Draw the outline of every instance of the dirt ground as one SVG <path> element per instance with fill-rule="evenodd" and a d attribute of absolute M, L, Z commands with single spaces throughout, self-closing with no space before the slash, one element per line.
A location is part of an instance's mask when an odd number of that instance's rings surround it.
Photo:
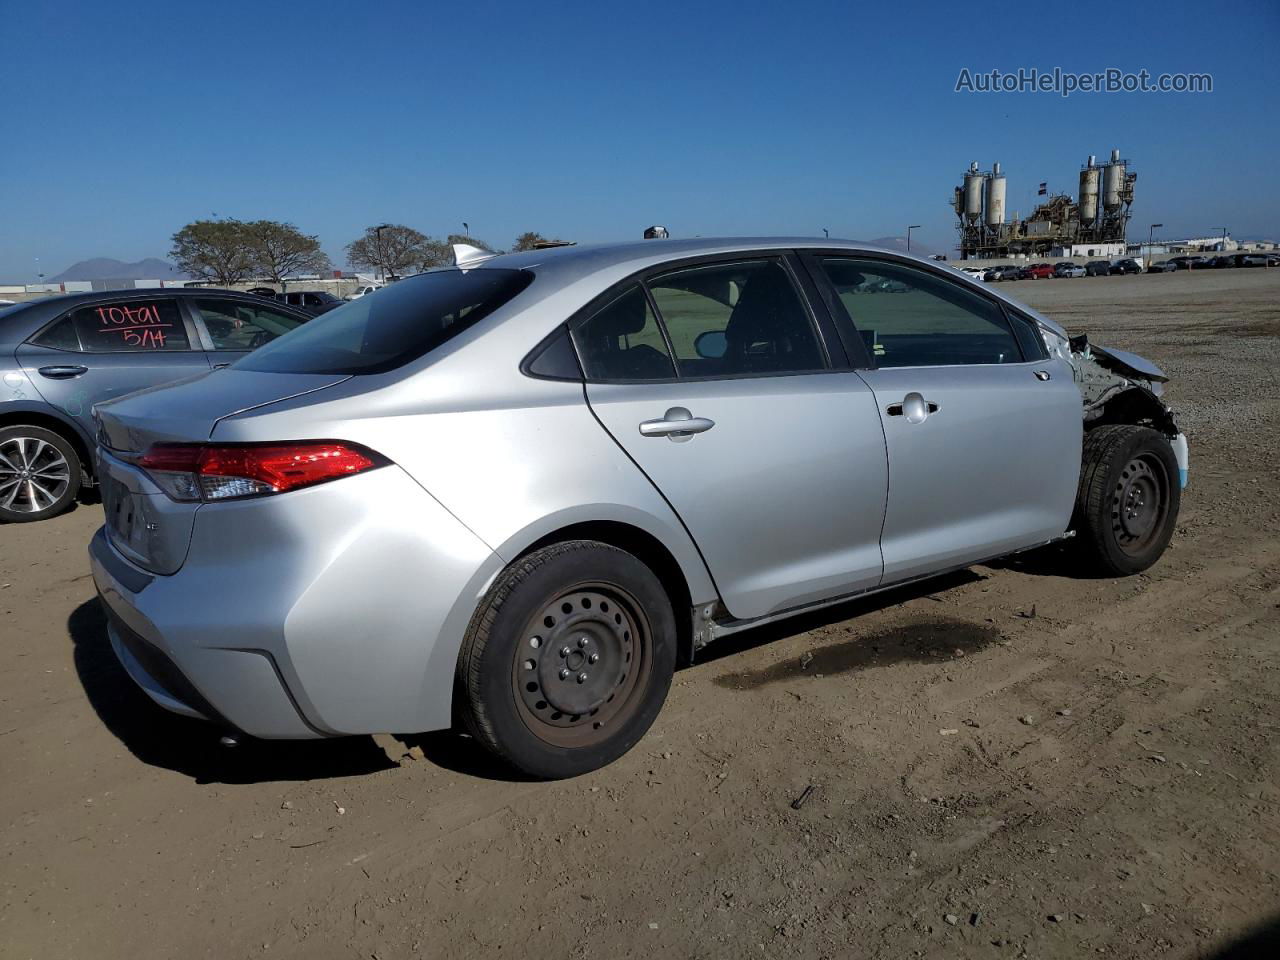
<path fill-rule="evenodd" d="M 616 765 L 580 779 L 552 784 L 515 781 L 454 734 L 415 738 L 426 758 L 395 763 L 375 739 L 218 747 L 216 730 L 155 709 L 121 672 L 107 646 L 84 551 L 101 509 L 87 505 L 51 522 L 0 529 L 0 957 L 56 958 L 303 956 L 311 958 L 476 957 L 1209 957 L 1280 917 L 1280 510 L 1280 270 L 1231 270 L 1189 274 L 1021 282 L 1009 288 L 1071 329 L 1154 359 L 1173 377 L 1169 394 L 1191 439 L 1192 476 L 1173 548 L 1149 574 L 1124 580 L 1074 579 L 1054 552 L 989 566 L 725 641 L 677 678 L 665 710 L 646 740 Z"/>

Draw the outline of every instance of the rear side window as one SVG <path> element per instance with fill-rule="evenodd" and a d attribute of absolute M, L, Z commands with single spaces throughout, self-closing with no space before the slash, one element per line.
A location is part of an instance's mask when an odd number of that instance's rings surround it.
<path fill-rule="evenodd" d="M 1022 362 L 1022 353 L 1001 307 L 957 283 L 914 268 L 876 261 L 845 258 L 825 258 L 820 260 L 842 306 L 859 332 L 878 368 L 1011 363 Z"/>
<path fill-rule="evenodd" d="M 235 362 L 235 368 L 263 372 L 337 374 L 359 375 L 386 372 L 422 357 L 509 302 L 529 285 L 533 275 L 525 271 L 493 269 L 441 270 L 402 280 L 369 296 L 345 303 Z"/>
<path fill-rule="evenodd" d="M 575 329 L 574 337 L 586 376 L 593 380 L 641 380 L 674 379 L 675 370 L 664 339 L 643 290 L 638 285 L 632 287 L 604 307 Z"/>
<path fill-rule="evenodd" d="M 48 327 L 30 342 L 40 346 L 67 351 L 79 351 L 81 348 L 72 317 L 68 315 Z"/>
<path fill-rule="evenodd" d="M 234 300 L 200 299 L 195 301 L 195 305 L 216 349 L 245 351 L 255 349 L 302 325 L 302 321 L 248 302 Z"/>
<path fill-rule="evenodd" d="M 813 324 L 785 268 L 778 260 L 769 259 L 692 267 L 655 278 L 647 283 L 674 350 L 681 377 L 709 377 L 810 372 L 825 369 L 824 355 Z"/>
<path fill-rule="evenodd" d="M 160 300 L 134 300 L 79 308 L 70 315 L 83 350 L 88 353 L 181 351 L 191 349 L 177 303 L 170 299 Z"/>

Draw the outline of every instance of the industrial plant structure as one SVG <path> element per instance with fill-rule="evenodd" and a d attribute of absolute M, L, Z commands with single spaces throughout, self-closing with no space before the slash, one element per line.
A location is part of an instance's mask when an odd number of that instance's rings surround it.
<path fill-rule="evenodd" d="M 1121 159 L 1119 150 L 1112 151 L 1110 160 L 1099 165 L 1092 154 L 1080 172 L 1078 201 L 1065 194 L 1053 194 L 1026 218 L 1005 219 L 1006 179 L 998 162 L 988 171 L 980 171 L 977 161 L 964 173 L 962 185 L 955 187 L 953 205 L 958 218 L 959 246 L 961 259 L 1054 255 L 1109 255 L 1124 252 L 1126 232 L 1137 174 L 1129 171 L 1129 161 Z"/>

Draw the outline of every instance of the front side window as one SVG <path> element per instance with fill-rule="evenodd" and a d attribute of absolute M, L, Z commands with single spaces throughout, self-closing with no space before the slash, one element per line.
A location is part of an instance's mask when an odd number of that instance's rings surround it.
<path fill-rule="evenodd" d="M 386 372 L 426 355 L 518 296 L 534 278 L 528 271 L 493 268 L 465 270 L 454 269 L 434 271 L 403 280 L 373 297 L 362 297 L 327 312 L 235 362 L 235 368 L 265 372 L 361 375 Z"/>
<path fill-rule="evenodd" d="M 213 342 L 215 349 L 241 351 L 253 350 L 302 325 L 302 321 L 244 301 L 209 299 L 200 299 L 193 302 Z"/>
<path fill-rule="evenodd" d="M 829 257 L 820 261 L 849 319 L 853 322 L 878 367 L 901 367 L 1017 363 L 1024 359 L 1001 307 L 958 284 L 917 269 L 871 260 Z"/>
<path fill-rule="evenodd" d="M 813 324 L 783 264 L 774 258 L 687 268 L 657 277 L 647 283 L 671 342 L 681 377 L 756 375 L 810 372 L 825 369 L 824 355 Z"/>
<path fill-rule="evenodd" d="M 173 299 L 123 301 L 79 308 L 70 315 L 83 350 L 89 353 L 182 351 L 191 349 L 177 303 Z"/>
<path fill-rule="evenodd" d="M 639 285 L 634 285 L 574 329 L 574 338 L 586 377 L 593 380 L 643 380 L 674 379 L 675 370 L 662 333 L 643 290 Z"/>

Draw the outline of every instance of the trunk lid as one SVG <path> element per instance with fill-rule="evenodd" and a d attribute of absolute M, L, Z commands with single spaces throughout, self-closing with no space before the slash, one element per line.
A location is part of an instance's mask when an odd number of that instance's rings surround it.
<path fill-rule="evenodd" d="M 260 373 L 228 369 L 139 392 L 95 406 L 98 429 L 97 475 L 101 488 L 108 540 L 122 555 L 144 570 L 163 575 L 175 573 L 185 560 L 196 515 L 202 504 L 175 502 L 159 489 L 135 463 L 152 444 L 162 442 L 207 443 L 217 420 L 330 387 L 350 378 L 346 375 L 286 374 Z"/>

